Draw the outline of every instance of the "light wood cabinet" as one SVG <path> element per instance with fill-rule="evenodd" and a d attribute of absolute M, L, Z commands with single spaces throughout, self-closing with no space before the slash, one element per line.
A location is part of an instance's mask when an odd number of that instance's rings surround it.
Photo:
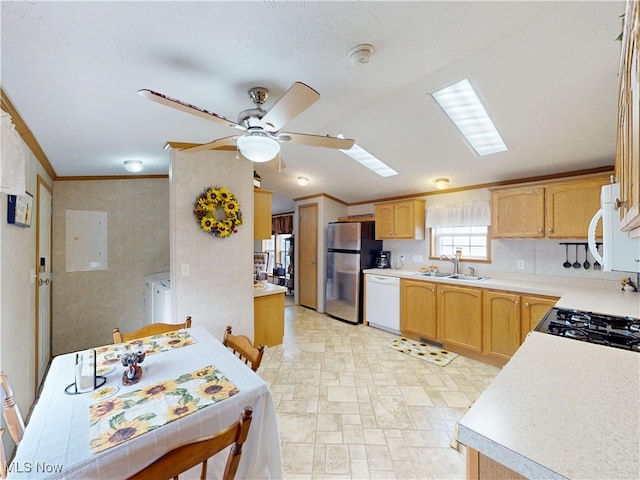
<path fill-rule="evenodd" d="M 620 184 L 620 215 L 623 231 L 635 230 L 640 236 L 640 7 L 637 1 L 628 0 L 626 9 L 622 42 L 619 82 L 618 115 L 616 161 L 616 177 Z"/>
<path fill-rule="evenodd" d="M 282 344 L 284 333 L 284 292 L 267 295 L 254 297 L 254 345 L 262 345 L 273 346 Z"/>
<path fill-rule="evenodd" d="M 400 201 L 375 204 L 375 238 L 379 240 L 390 239 L 412 239 L 421 240 L 425 238 L 425 201 L 420 199 L 413 199 Z"/>
<path fill-rule="evenodd" d="M 600 194 L 601 186 L 609 182 L 608 175 L 597 175 L 575 179 L 570 181 L 491 190 L 492 225 L 491 229 L 493 238 L 586 238 L 590 220 L 600 207 Z M 602 235 L 598 230 L 597 235 Z"/>
<path fill-rule="evenodd" d="M 272 234 L 272 192 L 270 191 L 259 189 L 254 189 L 254 239 L 270 239 Z"/>
<path fill-rule="evenodd" d="M 437 329 L 439 340 L 445 343 L 447 348 L 462 347 L 479 353 L 482 352 L 482 290 L 473 288 L 452 286 L 445 284 L 439 284 L 437 291 Z"/>
<path fill-rule="evenodd" d="M 559 298 L 557 297 L 553 297 L 530 295 L 522 295 L 521 300 L 521 318 L 522 322 L 521 335 L 521 341 L 523 343 L 528 333 L 534 329 L 549 309 L 555 305 Z"/>
<path fill-rule="evenodd" d="M 437 340 L 437 333 L 436 284 L 423 281 L 415 280 L 401 279 L 400 283 L 401 287 L 400 328 L 403 335 L 414 337 L 420 339 L 424 338 L 433 340 Z"/>
<path fill-rule="evenodd" d="M 509 360 L 521 344 L 521 318 L 520 295 L 514 293 L 483 290 L 482 309 L 483 338 L 482 349 L 484 354 L 504 360 Z"/>

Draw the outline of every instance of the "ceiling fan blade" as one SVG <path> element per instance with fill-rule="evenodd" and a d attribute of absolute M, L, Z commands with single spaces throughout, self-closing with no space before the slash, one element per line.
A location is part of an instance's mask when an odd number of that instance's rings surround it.
<path fill-rule="evenodd" d="M 149 100 L 177 109 L 181 111 L 201 117 L 229 127 L 245 130 L 243 126 L 207 110 L 198 107 L 160 93 L 147 89 L 138 90 L 138 94 Z"/>
<path fill-rule="evenodd" d="M 236 136 L 224 137 L 205 144 L 181 143 L 170 143 L 168 144 L 174 148 L 180 148 L 184 152 L 193 153 L 202 151 L 215 149 L 233 144 L 239 136 L 237 134 Z"/>
<path fill-rule="evenodd" d="M 292 143 L 310 146 L 348 150 L 355 144 L 355 140 L 351 139 L 333 137 L 328 135 L 326 136 L 303 134 L 298 133 L 282 132 L 276 138 L 281 141 L 286 141 Z"/>
<path fill-rule="evenodd" d="M 295 82 L 267 113 L 261 120 L 270 127 L 272 131 L 276 131 L 283 127 L 288 122 L 310 106 L 320 98 L 319 93 L 312 88 L 301 82 Z"/>

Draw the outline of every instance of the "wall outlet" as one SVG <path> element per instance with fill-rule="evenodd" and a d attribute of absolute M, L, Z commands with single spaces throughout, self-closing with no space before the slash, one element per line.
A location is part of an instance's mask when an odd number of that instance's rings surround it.
<path fill-rule="evenodd" d="M 519 270 L 524 270 L 525 268 L 525 260 L 517 260 L 517 267 L 515 267 Z"/>
<path fill-rule="evenodd" d="M 421 255 L 413 255 L 412 259 L 414 264 L 420 263 L 423 262 L 423 256 Z"/>
<path fill-rule="evenodd" d="M 181 275 L 184 276 L 190 276 L 190 264 L 181 264 Z"/>

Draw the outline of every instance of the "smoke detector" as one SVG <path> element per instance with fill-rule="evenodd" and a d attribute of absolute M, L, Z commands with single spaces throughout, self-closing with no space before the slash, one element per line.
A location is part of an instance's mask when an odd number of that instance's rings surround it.
<path fill-rule="evenodd" d="M 362 44 L 352 48 L 349 52 L 349 58 L 352 65 L 357 66 L 363 65 L 368 63 L 373 52 L 373 46 L 368 44 Z"/>

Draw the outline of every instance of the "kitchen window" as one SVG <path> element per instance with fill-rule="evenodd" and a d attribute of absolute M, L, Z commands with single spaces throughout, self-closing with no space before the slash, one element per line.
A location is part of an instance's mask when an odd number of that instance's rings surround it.
<path fill-rule="evenodd" d="M 490 261 L 490 241 L 489 237 L 490 211 L 489 203 L 485 201 L 476 201 L 453 205 L 433 205 L 427 209 L 426 227 L 430 229 L 430 258 L 438 258 L 442 255 L 454 256 L 458 249 L 462 250 L 461 258 L 466 260 L 485 261 Z"/>
<path fill-rule="evenodd" d="M 287 250 L 286 242 L 291 236 L 291 234 L 273 234 L 270 240 L 262 240 L 262 251 L 269 252 L 269 264 L 267 267 L 267 272 L 272 272 L 273 268 L 279 265 L 283 267 L 286 273 L 290 260 Z"/>
<path fill-rule="evenodd" d="M 454 227 L 435 227 L 431 228 L 431 257 L 438 258 L 442 255 L 454 256 L 457 248 L 462 250 L 461 259 L 472 260 L 485 261 L 489 260 L 489 243 L 488 226 L 474 226 L 470 227 L 460 226 Z"/>

